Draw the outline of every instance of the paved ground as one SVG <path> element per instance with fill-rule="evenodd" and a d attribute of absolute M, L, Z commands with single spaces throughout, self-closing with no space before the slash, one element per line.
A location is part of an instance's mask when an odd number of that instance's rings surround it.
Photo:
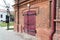
<path fill-rule="evenodd" d="M 17 33 L 12 30 L 9 30 L 9 31 L 5 29 L 0 27 L 0 40 L 37 40 L 35 37 L 28 35 L 24 33 Z"/>

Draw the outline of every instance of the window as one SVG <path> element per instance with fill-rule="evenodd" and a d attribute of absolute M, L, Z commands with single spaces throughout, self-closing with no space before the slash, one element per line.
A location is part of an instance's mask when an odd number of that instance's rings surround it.
<path fill-rule="evenodd" d="M 2 19 L 3 17 L 2 13 L 1 15 L 0 15 Z"/>
<path fill-rule="evenodd" d="M 56 5 L 56 19 L 60 19 L 60 0 L 57 0 Z"/>
<path fill-rule="evenodd" d="M 57 0 L 56 3 L 56 17 L 55 21 L 56 25 L 56 30 L 57 34 L 59 30 L 60 32 L 59 28 L 60 30 L 59 26 L 60 28 L 60 0 Z"/>
<path fill-rule="evenodd" d="M 60 8 L 60 0 L 57 0 L 58 7 Z"/>

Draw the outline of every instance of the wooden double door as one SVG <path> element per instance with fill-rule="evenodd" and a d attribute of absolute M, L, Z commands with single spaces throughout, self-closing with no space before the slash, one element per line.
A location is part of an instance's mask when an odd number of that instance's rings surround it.
<path fill-rule="evenodd" d="M 35 36 L 36 32 L 36 12 L 34 11 L 28 11 L 24 13 L 24 32 L 29 34 Z"/>

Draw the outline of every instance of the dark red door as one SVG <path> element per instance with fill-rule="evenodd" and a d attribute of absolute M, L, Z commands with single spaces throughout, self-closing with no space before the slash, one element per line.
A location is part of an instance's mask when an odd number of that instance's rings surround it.
<path fill-rule="evenodd" d="M 25 32 L 29 34 L 34 35 L 36 34 L 36 12 L 34 11 L 27 11 L 24 15 L 24 28 Z"/>

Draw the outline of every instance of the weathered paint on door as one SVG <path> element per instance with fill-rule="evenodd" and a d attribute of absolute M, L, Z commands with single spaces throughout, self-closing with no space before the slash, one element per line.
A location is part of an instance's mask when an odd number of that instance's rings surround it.
<path fill-rule="evenodd" d="M 36 34 L 36 12 L 34 11 L 26 11 L 28 12 L 24 13 L 24 31 L 29 34 L 34 35 Z"/>

